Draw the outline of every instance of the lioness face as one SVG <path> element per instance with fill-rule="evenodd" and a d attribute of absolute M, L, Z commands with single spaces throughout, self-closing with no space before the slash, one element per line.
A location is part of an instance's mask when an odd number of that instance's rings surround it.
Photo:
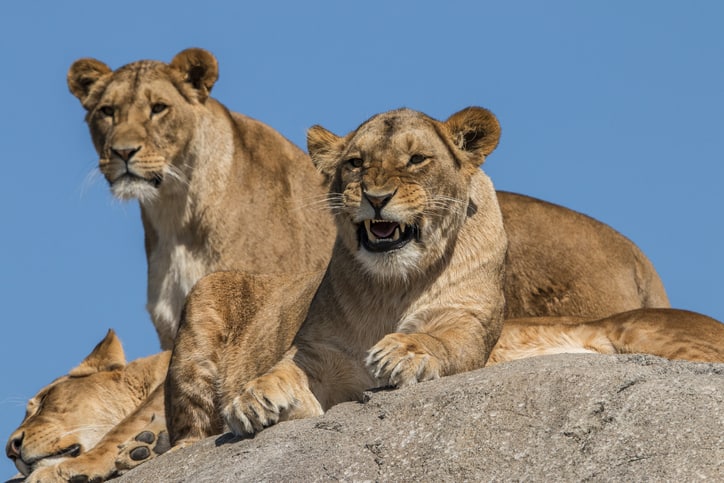
<path fill-rule="evenodd" d="M 87 111 L 86 118 L 94 145 L 99 155 L 99 168 L 110 185 L 112 193 L 121 199 L 138 198 L 142 203 L 156 198 L 161 190 L 181 187 L 188 181 L 188 172 L 191 168 L 185 161 L 192 158 L 187 154 L 194 149 L 192 137 L 200 109 L 217 77 L 216 59 L 209 53 L 200 49 L 189 49 L 178 54 L 170 64 L 154 61 L 137 61 L 114 71 L 101 62 L 93 59 L 80 59 L 71 66 L 68 75 L 68 84 L 71 91 L 81 102 Z"/>
<path fill-rule="evenodd" d="M 469 208 L 470 178 L 483 159 L 475 161 L 455 143 L 455 135 L 446 125 L 416 111 L 401 109 L 376 116 L 342 139 L 317 126 L 309 130 L 309 152 L 317 165 L 330 179 L 330 203 L 336 218 L 340 240 L 368 272 L 385 279 L 406 279 L 415 274 L 424 272 L 443 257 L 452 247 L 457 233 L 464 222 Z"/>
<path fill-rule="evenodd" d="M 127 390 L 120 377 L 119 371 L 106 371 L 80 377 L 63 376 L 42 389 L 38 394 L 29 400 L 23 422 L 10 437 L 6 446 L 6 455 L 13 460 L 18 470 L 26 476 L 40 467 L 54 465 L 66 459 L 76 457 L 94 447 L 105 434 L 125 417 L 127 411 L 123 407 L 128 405 Z"/>
<path fill-rule="evenodd" d="M 107 180 L 114 195 L 122 199 L 137 198 L 142 201 L 154 198 L 160 185 L 170 178 L 183 179 L 183 150 L 187 149 L 189 131 L 183 127 L 193 123 L 193 115 L 187 101 L 168 79 L 158 73 L 163 70 L 163 65 L 150 66 L 141 64 L 122 69 L 114 74 L 92 108 L 88 112 L 87 120 L 96 149 L 99 154 L 99 168 Z M 139 83 L 141 88 L 134 88 L 134 83 Z"/>

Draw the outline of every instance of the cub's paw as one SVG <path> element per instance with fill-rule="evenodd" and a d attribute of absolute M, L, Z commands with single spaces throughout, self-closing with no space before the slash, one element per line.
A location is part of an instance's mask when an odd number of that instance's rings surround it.
<path fill-rule="evenodd" d="M 165 419 L 155 417 L 148 426 L 134 437 L 119 446 L 119 453 L 115 463 L 116 469 L 121 473 L 129 470 L 145 462 L 170 450 L 171 448 L 169 435 L 166 429 Z"/>
<path fill-rule="evenodd" d="M 438 379 L 441 375 L 442 369 L 440 360 L 428 353 L 426 349 L 418 339 L 419 335 L 413 334 L 392 333 L 387 335 L 368 351 L 368 356 L 366 360 L 366 364 L 371 374 L 384 385 L 402 387 L 426 380 Z"/>

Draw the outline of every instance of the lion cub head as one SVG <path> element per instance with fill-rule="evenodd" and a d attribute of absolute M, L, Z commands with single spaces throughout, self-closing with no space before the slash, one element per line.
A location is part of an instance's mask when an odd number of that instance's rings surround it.
<path fill-rule="evenodd" d="M 417 111 L 401 109 L 374 116 L 348 135 L 340 137 L 317 125 L 308 130 L 308 150 L 316 166 L 328 179 L 330 186 L 329 202 L 337 223 L 339 240 L 369 273 L 387 279 L 407 279 L 415 273 L 423 273 L 452 250 L 458 231 L 475 207 L 470 201 L 470 179 L 498 144 L 500 133 L 498 121 L 492 113 L 483 108 L 471 107 L 454 114 L 443 123 Z"/>
<path fill-rule="evenodd" d="M 133 372 L 131 365 L 127 366 L 122 346 L 112 330 L 77 367 L 40 390 L 27 404 L 25 419 L 9 438 L 6 447 L 6 454 L 15 464 L 18 470 L 26 476 L 38 468 L 57 464 L 66 459 L 76 457 L 94 447 L 103 436 L 139 404 L 141 395 L 137 393 L 141 386 L 139 374 L 129 377 L 129 370 Z"/>
<path fill-rule="evenodd" d="M 156 198 L 160 187 L 173 179 L 182 184 L 189 168 L 184 162 L 193 150 L 191 138 L 201 106 L 205 103 L 218 76 L 218 65 L 213 55 L 201 49 L 187 49 L 176 56 L 170 64 L 154 61 L 137 61 L 113 71 L 104 63 L 94 59 L 81 59 L 73 63 L 68 72 L 67 81 L 71 93 L 77 97 L 87 111 L 86 119 L 94 145 L 99 156 L 99 168 L 107 180 L 114 195 L 122 199 L 137 198 L 142 202 Z"/>

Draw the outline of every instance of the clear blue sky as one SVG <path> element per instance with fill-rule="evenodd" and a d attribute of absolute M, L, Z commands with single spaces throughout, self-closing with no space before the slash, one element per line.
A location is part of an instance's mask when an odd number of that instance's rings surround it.
<path fill-rule="evenodd" d="M 674 306 L 698 311 L 724 320 L 724 37 L 724 2 L 718 1 L 468 1 L 154 2 L 77 1 L 3 2 L 0 11 L 1 90 L 2 189 L 0 195 L 3 217 L 0 241 L 0 301 L 2 312 L 0 402 L 2 443 L 23 416 L 25 400 L 50 380 L 76 365 L 111 326 L 118 331 L 130 359 L 155 352 L 159 346 L 145 307 L 146 269 L 138 204 L 114 201 L 96 167 L 96 159 L 78 101 L 66 90 L 65 71 L 77 57 L 96 57 L 114 68 L 142 58 L 169 61 L 179 50 L 196 45 L 212 51 L 220 61 L 220 79 L 212 94 L 232 109 L 263 120 L 303 147 L 306 128 L 317 122 L 342 135 L 375 113 L 406 105 L 442 119 L 468 104 L 488 107 L 498 115 L 503 127 L 501 145 L 484 166 L 498 188 L 524 193 L 565 205 L 605 221 L 638 244 L 656 265 Z M 0 477 L 15 474 L 9 461 L 2 458 Z"/>

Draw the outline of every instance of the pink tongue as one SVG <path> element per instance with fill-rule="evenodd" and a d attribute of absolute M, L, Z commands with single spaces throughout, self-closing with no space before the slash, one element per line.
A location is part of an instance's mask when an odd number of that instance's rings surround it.
<path fill-rule="evenodd" d="M 387 238 L 391 237 L 395 229 L 399 226 L 398 223 L 392 222 L 377 222 L 370 225 L 370 231 L 378 238 Z"/>

